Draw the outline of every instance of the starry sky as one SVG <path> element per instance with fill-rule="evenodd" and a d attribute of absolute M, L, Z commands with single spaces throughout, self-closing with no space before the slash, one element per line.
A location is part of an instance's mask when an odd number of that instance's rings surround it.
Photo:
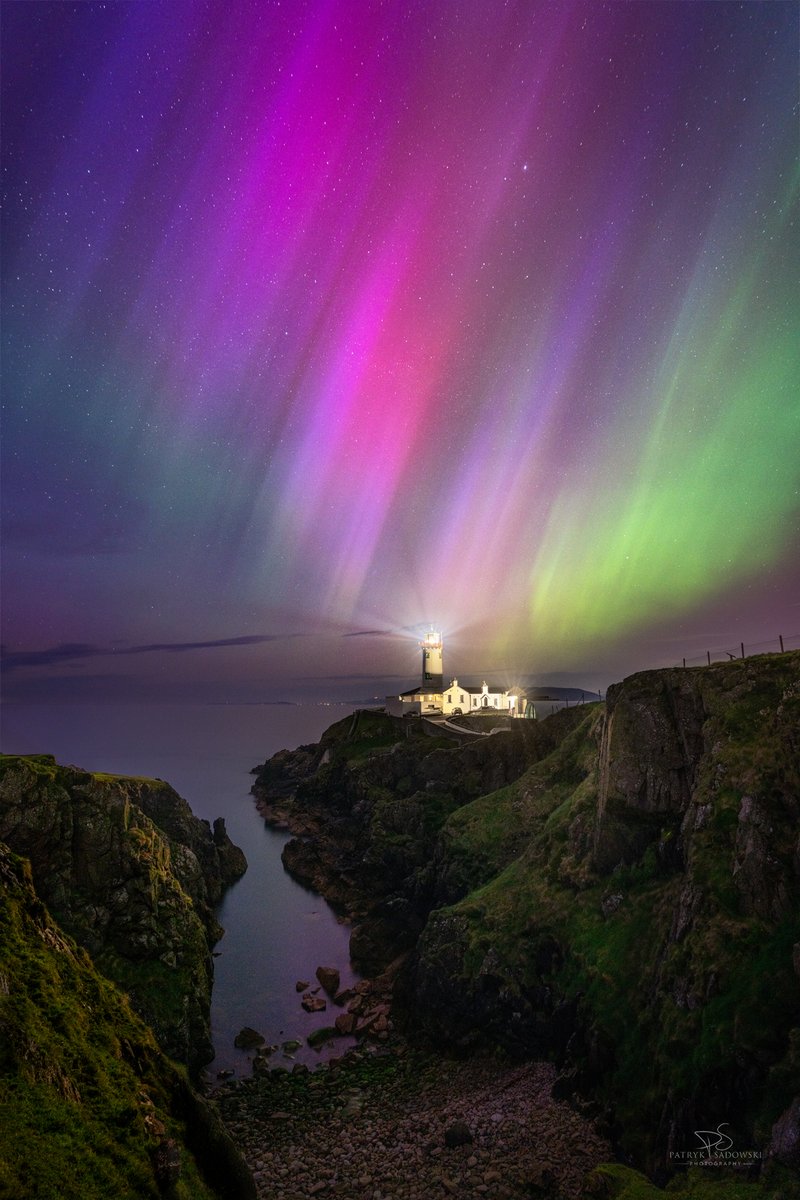
<path fill-rule="evenodd" d="M 633 671 L 728 647 L 800 643 L 800 331 L 798 327 L 798 3 L 634 0 L 116 0 L 110 3 L 3 0 L 3 554 L 5 689 L 11 699 L 256 699 L 272 695 L 371 695 L 415 679 L 418 636 L 432 623 L 446 634 L 446 674 L 559 680 L 596 688 Z"/>

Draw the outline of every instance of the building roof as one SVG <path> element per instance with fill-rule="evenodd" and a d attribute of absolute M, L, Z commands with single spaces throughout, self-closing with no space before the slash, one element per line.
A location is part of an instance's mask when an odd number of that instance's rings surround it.
<path fill-rule="evenodd" d="M 455 689 L 470 694 L 483 694 L 483 685 L 478 686 L 468 685 L 464 685 L 460 683 L 456 683 L 455 685 L 451 684 L 446 690 L 455 687 Z M 487 684 L 487 691 L 490 693 L 505 694 L 508 689 L 492 684 Z"/>
<path fill-rule="evenodd" d="M 446 688 L 436 680 L 432 680 L 426 683 L 400 693 L 400 697 L 409 697 L 423 695 L 440 695 L 452 689 L 469 694 L 483 695 L 483 685 L 476 686 L 472 685 L 464 685 L 458 682 L 449 684 Z M 507 688 L 499 685 L 487 684 L 487 690 L 489 694 L 504 694 L 512 693 L 517 695 L 524 694 L 525 689 L 512 687 Z"/>

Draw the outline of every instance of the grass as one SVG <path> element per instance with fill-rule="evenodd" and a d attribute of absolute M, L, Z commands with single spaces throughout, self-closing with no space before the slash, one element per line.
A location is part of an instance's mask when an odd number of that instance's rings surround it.
<path fill-rule="evenodd" d="M 800 907 L 793 868 L 799 769 L 797 755 L 799 654 L 765 665 L 751 661 L 696 676 L 702 694 L 704 755 L 691 801 L 706 820 L 681 832 L 683 812 L 641 811 L 630 797 L 607 796 L 602 826 L 597 824 L 601 781 L 597 766 L 598 728 L 591 713 L 546 757 L 513 784 L 458 808 L 443 828 L 439 853 L 466 885 L 463 900 L 434 914 L 431 949 L 459 979 L 459 990 L 479 988 L 482 965 L 490 948 L 509 994 L 538 995 L 544 986 L 556 999 L 577 999 L 591 1036 L 614 1048 L 610 1067 L 592 1085 L 601 1106 L 613 1105 L 623 1146 L 641 1161 L 646 1160 L 666 1097 L 701 1098 L 731 1085 L 746 1072 L 753 1083 L 736 1103 L 739 1126 L 765 1141 L 772 1123 L 795 1095 L 800 1055 L 791 949 L 800 939 Z M 742 796 L 755 796 L 760 820 L 769 830 L 768 854 L 760 856 L 753 912 L 735 873 Z M 614 729 L 633 749 L 632 762 L 642 761 L 635 704 Z M 682 903 L 690 905 L 682 940 L 671 937 L 676 914 Z M 664 722 L 663 679 L 653 675 L 653 700 Z M 542 948 L 552 942 L 561 950 L 542 967 Z M 599 831 L 611 853 L 595 855 Z M 611 895 L 622 898 L 605 913 L 603 903 Z M 694 900 L 681 897 L 688 880 L 694 889 Z M 784 902 L 772 881 L 780 878 L 787 895 Z M 637 695 L 635 703 L 646 707 L 649 699 Z"/>
<path fill-rule="evenodd" d="M 800 1184 L 794 1174 L 785 1169 L 773 1168 L 761 1181 L 751 1181 L 743 1177 L 741 1172 L 694 1168 L 675 1177 L 665 1189 L 658 1187 L 637 1171 L 620 1163 L 601 1165 L 589 1174 L 591 1194 L 603 1200 L 668 1200 L 671 1196 L 678 1200 L 800 1200 Z"/>
<path fill-rule="evenodd" d="M 87 955 L 55 927 L 33 891 L 28 865 L 1 849 L 0 874 L 4 886 L 0 895 L 0 1093 L 0 1197 L 36 1196 L 40 1200 L 105 1200 L 109 1196 L 143 1199 L 160 1195 L 153 1172 L 151 1154 L 164 1135 L 185 1142 L 186 1126 L 173 1113 L 173 1093 L 186 1085 L 178 1070 L 161 1055 L 151 1034 L 115 987 L 96 972 Z M 183 1151 L 181 1178 L 174 1192 L 175 1200 L 209 1200 L 214 1194 L 201 1179 L 194 1157 Z"/>

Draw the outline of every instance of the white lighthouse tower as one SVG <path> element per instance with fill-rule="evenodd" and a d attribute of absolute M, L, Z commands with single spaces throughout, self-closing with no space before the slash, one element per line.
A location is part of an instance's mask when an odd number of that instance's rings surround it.
<path fill-rule="evenodd" d="M 420 644 L 422 651 L 422 684 L 424 689 L 441 692 L 443 687 L 443 644 L 441 634 L 431 629 Z"/>

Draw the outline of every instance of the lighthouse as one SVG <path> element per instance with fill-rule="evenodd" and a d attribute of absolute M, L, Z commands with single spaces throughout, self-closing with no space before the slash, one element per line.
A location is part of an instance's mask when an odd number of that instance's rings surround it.
<path fill-rule="evenodd" d="M 424 690 L 441 691 L 443 687 L 443 644 L 441 634 L 431 629 L 420 644 L 422 651 L 422 684 Z"/>

